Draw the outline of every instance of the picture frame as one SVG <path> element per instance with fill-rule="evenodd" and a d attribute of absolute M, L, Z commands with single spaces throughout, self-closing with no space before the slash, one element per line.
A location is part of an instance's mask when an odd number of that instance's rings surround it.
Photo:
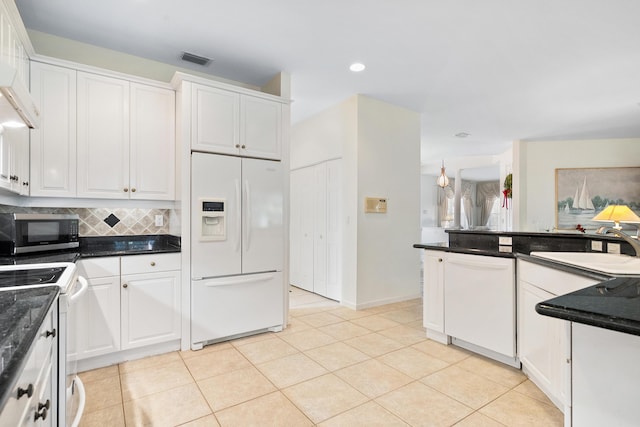
<path fill-rule="evenodd" d="M 609 224 L 591 220 L 608 205 L 627 205 L 640 217 L 640 167 L 609 167 L 607 168 L 555 168 L 556 220 L 556 230 L 578 230 L 583 229 L 587 232 L 594 232 L 601 226 L 613 226 L 613 223 Z M 639 224 L 622 224 L 623 229 L 636 233 Z"/>

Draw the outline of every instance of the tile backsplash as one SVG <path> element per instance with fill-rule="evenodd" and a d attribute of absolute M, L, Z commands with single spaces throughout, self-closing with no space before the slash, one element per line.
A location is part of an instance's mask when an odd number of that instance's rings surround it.
<path fill-rule="evenodd" d="M 169 234 L 170 209 L 112 208 L 52 208 L 20 207 L 0 205 L 0 212 L 39 213 L 74 213 L 79 215 L 79 233 L 81 237 L 90 236 L 140 235 Z M 163 226 L 155 226 L 156 215 L 161 215 L 163 219 Z"/>

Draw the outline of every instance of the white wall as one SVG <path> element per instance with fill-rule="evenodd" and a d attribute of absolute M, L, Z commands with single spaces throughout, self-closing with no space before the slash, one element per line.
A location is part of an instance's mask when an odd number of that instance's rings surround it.
<path fill-rule="evenodd" d="M 84 43 L 33 30 L 26 30 L 37 54 L 79 63 L 114 71 L 165 82 L 169 82 L 176 71 L 179 71 L 213 80 L 257 90 L 260 88 L 189 69 L 175 66 Z"/>
<path fill-rule="evenodd" d="M 627 167 L 640 166 L 640 138 L 633 139 L 586 140 L 564 141 L 518 141 L 518 150 L 514 150 L 514 165 L 518 165 L 518 176 L 520 180 L 517 190 L 514 182 L 514 205 L 519 204 L 520 208 L 518 212 L 518 231 L 535 231 L 535 224 L 555 224 L 556 205 L 555 196 L 555 168 Z M 639 182 L 631 185 L 640 185 Z"/>
<path fill-rule="evenodd" d="M 358 266 L 357 279 L 358 283 L 357 304 L 358 308 L 412 298 L 420 297 L 420 253 L 411 246 L 421 239 L 420 220 L 420 119 L 418 113 L 363 96 L 358 96 L 358 251 L 357 258 Z M 365 213 L 363 207 L 365 197 L 387 197 L 387 214 Z"/>
<path fill-rule="evenodd" d="M 343 149 L 354 142 L 357 134 L 356 109 L 357 97 L 351 97 L 343 102 L 295 125 L 291 131 L 292 148 L 291 153 L 291 170 L 319 163 L 328 160 L 343 157 Z"/>
<path fill-rule="evenodd" d="M 342 304 L 354 308 L 359 308 L 420 297 L 420 252 L 411 247 L 420 241 L 420 122 L 417 113 L 362 96 L 356 95 L 329 109 L 292 127 L 291 150 L 291 170 L 334 158 L 343 158 L 343 204 L 343 283 Z M 363 214 L 364 196 L 383 196 L 389 199 L 389 212 L 385 214 Z"/>

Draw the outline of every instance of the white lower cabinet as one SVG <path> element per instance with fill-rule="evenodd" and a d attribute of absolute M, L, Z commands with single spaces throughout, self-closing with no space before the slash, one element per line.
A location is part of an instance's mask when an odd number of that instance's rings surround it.
<path fill-rule="evenodd" d="M 640 353 L 640 337 L 628 334 L 582 324 L 572 323 L 573 372 L 572 381 L 573 396 L 572 413 L 572 425 L 578 427 L 599 427 L 603 426 L 634 427 L 639 425 L 638 396 L 638 384 L 640 384 L 640 365 L 637 358 Z"/>
<path fill-rule="evenodd" d="M 82 259 L 78 263 L 80 273 L 89 280 L 89 289 L 79 302 L 77 312 L 79 328 L 76 339 L 70 346 L 77 359 L 87 359 L 92 357 L 111 354 L 116 352 L 174 340 L 180 338 L 180 253 Z"/>
<path fill-rule="evenodd" d="M 444 262 L 445 252 L 425 250 L 423 257 L 423 270 L 424 286 L 423 309 L 423 324 L 427 331 L 427 336 L 442 342 L 446 341 L 446 337 L 440 335 L 445 333 L 444 320 Z"/>
<path fill-rule="evenodd" d="M 570 322 L 538 314 L 534 308 L 540 302 L 590 286 L 598 282 L 594 279 L 569 273 L 519 259 L 518 264 L 518 353 L 524 372 L 549 398 L 553 403 L 567 415 L 570 413 L 571 399 L 571 370 L 572 350 Z"/>
<path fill-rule="evenodd" d="M 111 353 L 120 350 L 120 266 L 119 257 L 108 257 L 104 258 L 92 258 L 78 261 L 79 274 L 87 278 L 89 285 L 87 292 L 81 297 L 77 304 L 77 309 L 73 311 L 69 324 L 77 325 L 76 334 L 70 334 L 69 351 L 69 356 L 79 360 Z"/>
<path fill-rule="evenodd" d="M 0 415 L 0 426 L 33 427 L 48 427 L 57 425 L 56 420 L 57 408 L 56 387 L 58 378 L 57 361 L 56 357 L 58 350 L 56 329 L 58 305 L 54 303 L 38 332 L 36 340 L 29 351 L 28 357 L 21 374 L 12 390 L 8 399 Z"/>
<path fill-rule="evenodd" d="M 121 332 L 122 349 L 128 349 L 157 343 L 180 338 L 180 271 L 175 271 L 140 274 L 130 274 L 122 276 L 121 304 L 122 316 Z"/>

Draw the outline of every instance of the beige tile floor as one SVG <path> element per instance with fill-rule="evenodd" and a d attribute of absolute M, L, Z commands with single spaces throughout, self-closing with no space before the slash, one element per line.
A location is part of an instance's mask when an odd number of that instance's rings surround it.
<path fill-rule="evenodd" d="M 205 347 L 199 351 L 174 352 L 81 373 L 87 392 L 87 403 L 81 426 L 331 426 L 562 426 L 562 413 L 519 371 L 452 346 L 445 346 L 427 339 L 422 325 L 422 300 L 408 301 L 360 311 L 350 310 L 334 302 L 293 287 L 290 293 L 290 326 L 281 333 L 266 333 Z"/>

